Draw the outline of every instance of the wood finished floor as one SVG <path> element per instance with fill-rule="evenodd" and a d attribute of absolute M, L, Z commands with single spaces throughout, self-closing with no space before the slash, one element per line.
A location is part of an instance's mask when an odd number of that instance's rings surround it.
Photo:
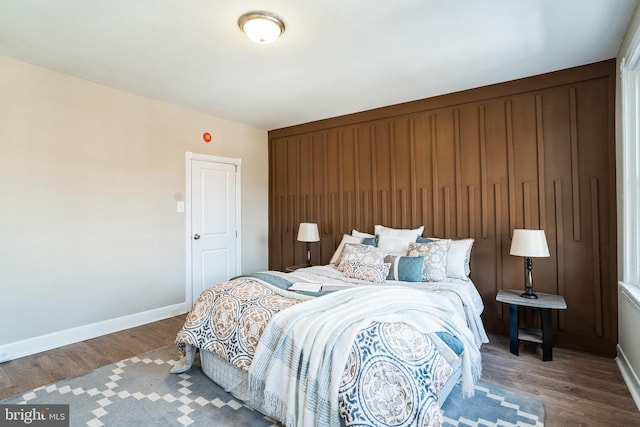
<path fill-rule="evenodd" d="M 546 414 L 546 426 L 640 426 L 640 414 L 627 389 L 614 360 L 559 348 L 554 349 L 554 360 L 550 362 L 541 362 L 540 351 L 531 345 L 521 345 L 520 356 L 513 356 L 508 349 L 508 337 L 491 335 L 491 343 L 483 346 L 483 380 L 502 387 L 530 394 L 542 400 Z M 184 320 L 184 315 L 126 330 L 0 364 L 0 400 L 45 384 L 80 375 L 102 366 L 172 343 Z"/>

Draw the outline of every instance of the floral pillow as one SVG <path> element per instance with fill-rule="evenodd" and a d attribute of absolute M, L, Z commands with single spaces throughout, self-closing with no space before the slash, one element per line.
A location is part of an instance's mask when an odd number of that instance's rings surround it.
<path fill-rule="evenodd" d="M 342 239 L 336 250 L 333 255 L 329 263 L 330 264 L 338 265 L 340 262 L 342 254 L 345 244 L 350 243 L 354 243 L 358 244 L 362 242 L 362 237 L 355 237 L 347 235 L 343 235 Z"/>
<path fill-rule="evenodd" d="M 387 277 L 391 265 L 387 263 L 383 264 L 365 264 L 357 262 L 353 262 L 347 261 L 344 266 L 343 275 L 347 278 L 352 278 L 377 283 L 383 283 Z"/>
<path fill-rule="evenodd" d="M 340 260 L 337 268 L 339 271 L 343 271 L 344 267 L 347 262 L 358 262 L 364 264 L 383 264 L 384 258 L 386 254 L 385 251 L 375 247 L 367 245 L 347 243 L 344 246 Z"/>
<path fill-rule="evenodd" d="M 429 243 L 409 243 L 408 250 L 408 256 L 424 256 L 424 262 L 422 274 L 422 281 L 427 282 L 435 282 L 444 281 L 447 277 L 447 259 L 450 243 L 448 240 L 437 240 Z"/>
<path fill-rule="evenodd" d="M 447 277 L 461 279 L 466 281 L 470 280 L 470 259 L 472 247 L 474 242 L 474 238 L 470 238 L 457 240 L 429 238 L 430 241 L 443 240 L 450 240 L 450 245 L 447 257 Z M 416 242 L 421 243 L 417 239 Z"/>

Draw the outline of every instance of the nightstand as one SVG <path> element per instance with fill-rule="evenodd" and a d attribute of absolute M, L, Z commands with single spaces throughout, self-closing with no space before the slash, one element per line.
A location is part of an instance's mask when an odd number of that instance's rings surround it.
<path fill-rule="evenodd" d="M 524 341 L 542 344 L 543 354 L 543 361 L 551 361 L 553 344 L 551 317 L 551 310 L 567 309 L 567 305 L 563 297 L 559 295 L 536 292 L 538 299 L 531 299 L 519 297 L 523 290 L 503 290 L 499 291 L 496 297 L 497 301 L 509 304 L 509 324 L 510 352 L 515 355 L 519 355 L 519 341 Z M 540 330 L 519 329 L 519 325 L 518 306 L 538 308 L 540 312 L 541 326 Z"/>

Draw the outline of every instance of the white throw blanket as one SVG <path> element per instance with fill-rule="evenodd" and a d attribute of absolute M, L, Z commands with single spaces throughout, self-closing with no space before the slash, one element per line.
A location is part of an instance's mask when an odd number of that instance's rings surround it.
<path fill-rule="evenodd" d="M 428 289 L 432 292 L 444 291 L 456 293 L 461 302 L 462 308 L 464 312 L 468 327 L 470 328 L 474 336 L 475 343 L 476 343 L 479 349 L 482 344 L 490 342 L 479 314 L 475 313 L 473 306 L 468 293 L 462 291 L 458 285 L 446 282 L 438 282 L 436 283 L 430 283 Z"/>
<path fill-rule="evenodd" d="M 474 334 L 475 340 L 478 347 L 482 344 L 489 342 L 480 316 L 484 308 L 483 301 L 471 280 L 449 279 L 442 282 L 412 282 L 388 281 L 378 286 L 390 286 L 394 287 L 403 286 L 425 290 L 429 292 L 449 292 L 454 293 L 461 303 L 461 308 L 466 316 L 468 326 Z M 358 287 L 364 285 L 370 285 L 370 283 L 361 280 L 344 278 L 343 273 L 330 266 L 315 266 L 308 268 L 300 269 L 293 273 L 281 273 L 270 271 L 269 274 L 278 275 L 289 280 L 294 277 L 298 280 L 307 280 L 331 285 L 336 283 Z"/>
<path fill-rule="evenodd" d="M 338 394 L 340 382 L 348 354 L 356 334 L 363 328 L 374 322 L 403 322 L 421 332 L 447 331 L 460 339 L 465 347 L 462 357 L 462 383 L 465 396 L 472 396 L 474 383 L 481 373 L 481 357 L 473 335 L 452 303 L 442 296 L 428 294 L 417 289 L 362 286 L 341 291 L 301 303 L 275 315 L 267 326 L 261 338 L 249 371 L 249 404 L 263 401 L 266 414 L 280 420 L 287 426 L 336 426 L 340 424 Z"/>

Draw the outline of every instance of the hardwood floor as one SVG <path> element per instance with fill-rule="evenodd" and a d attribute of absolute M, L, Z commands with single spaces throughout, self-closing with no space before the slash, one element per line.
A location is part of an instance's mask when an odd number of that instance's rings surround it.
<path fill-rule="evenodd" d="M 483 346 L 483 380 L 502 387 L 533 395 L 543 402 L 546 414 L 545 426 L 640 426 L 640 414 L 625 385 L 614 360 L 554 347 L 553 362 L 541 362 L 540 350 L 531 345 L 521 345 L 520 357 L 509 353 L 508 337 L 491 335 L 491 343 Z M 86 373 L 96 368 L 172 343 L 184 320 L 183 315 L 15 360 L 0 364 L 0 400 L 45 384 Z"/>
<path fill-rule="evenodd" d="M 502 387 L 533 395 L 542 401 L 545 409 L 545 426 L 640 426 L 640 414 L 626 386 L 614 360 L 592 355 L 587 353 L 559 348 L 553 348 L 553 360 L 545 363 L 541 359 L 541 349 L 532 344 L 520 345 L 520 356 L 515 356 L 509 352 L 509 337 L 491 335 L 489 344 L 482 346 L 483 366 L 483 380 Z"/>
<path fill-rule="evenodd" d="M 174 317 L 107 335 L 14 360 L 0 364 L 0 399 L 10 397 L 39 386 L 51 383 L 66 378 L 82 375 L 92 370 L 118 361 L 174 342 L 177 333 L 184 322 L 186 315 Z"/>

